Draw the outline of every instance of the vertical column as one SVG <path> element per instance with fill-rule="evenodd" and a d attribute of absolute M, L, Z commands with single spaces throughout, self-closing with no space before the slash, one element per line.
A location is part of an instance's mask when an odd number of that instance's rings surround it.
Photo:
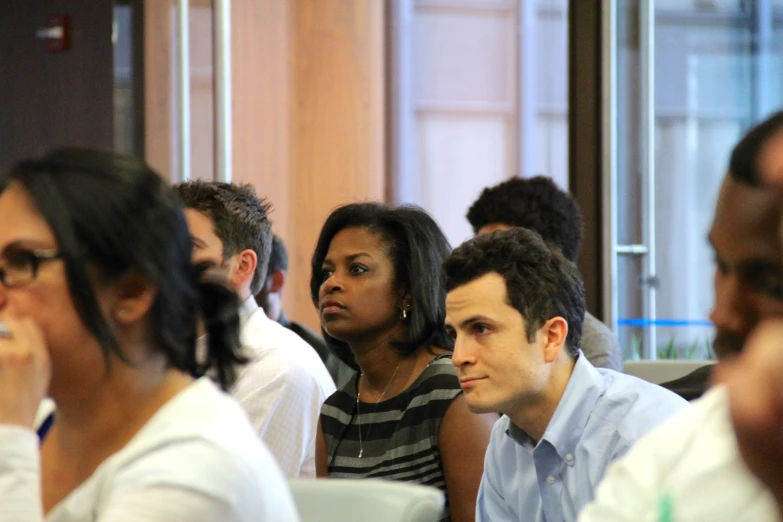
<path fill-rule="evenodd" d="M 385 191 L 385 130 L 384 105 L 385 89 L 384 2 L 379 0 L 256 0 L 231 3 L 233 181 L 252 183 L 259 194 L 268 198 L 275 207 L 272 217 L 274 230 L 284 239 L 289 251 L 289 269 L 284 298 L 286 314 L 317 328 L 318 320 L 309 296 L 310 260 L 318 233 L 329 212 L 337 205 L 359 200 L 383 200 Z"/>
<path fill-rule="evenodd" d="M 309 295 L 310 256 L 322 224 L 332 209 L 339 204 L 362 200 L 383 200 L 385 188 L 385 137 L 384 108 L 385 84 L 384 2 L 361 0 L 297 0 L 293 5 L 292 46 L 294 54 L 293 85 L 295 98 L 292 108 L 292 175 L 295 181 L 290 199 L 296 216 L 295 244 L 300 250 L 292 260 L 291 279 L 297 296 Z M 296 302 L 299 319 L 315 318 L 314 307 Z"/>
<path fill-rule="evenodd" d="M 585 225 L 583 243 L 578 264 L 584 279 L 587 307 L 590 312 L 600 318 L 604 315 L 602 295 L 603 267 L 602 228 L 605 217 L 602 206 L 603 200 L 603 149 L 602 46 L 602 5 L 606 2 L 592 1 L 588 2 L 572 1 L 569 7 L 569 128 L 569 186 L 582 211 Z"/>
<path fill-rule="evenodd" d="M 536 94 L 536 88 L 538 69 L 536 68 L 537 42 L 536 32 L 537 18 L 536 8 L 538 3 L 534 0 L 519 0 L 517 7 L 518 74 L 517 107 L 517 157 L 516 174 L 527 177 L 539 174 L 536 170 L 538 145 L 536 137 L 538 133 L 538 108 L 539 104 Z M 553 173 L 545 173 L 551 176 Z"/>
<path fill-rule="evenodd" d="M 232 181 L 232 129 L 231 76 L 231 0 L 216 0 L 214 4 L 214 41 L 215 99 L 215 169 L 216 179 L 227 182 Z"/>
<path fill-rule="evenodd" d="M 145 160 L 158 172 L 170 179 L 172 172 L 172 102 L 172 57 L 176 50 L 172 48 L 172 1 L 144 0 L 143 8 L 144 30 L 144 142 Z"/>

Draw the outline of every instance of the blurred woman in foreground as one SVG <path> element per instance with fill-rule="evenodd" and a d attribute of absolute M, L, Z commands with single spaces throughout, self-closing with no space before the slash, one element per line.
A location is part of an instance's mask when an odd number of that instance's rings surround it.
<path fill-rule="evenodd" d="M 229 289 L 190 264 L 191 242 L 177 197 L 145 163 L 129 157 L 86 150 L 64 150 L 15 166 L 0 186 L 0 522 L 148 520 L 152 521 L 297 521 L 287 487 L 271 456 L 255 436 L 240 408 L 203 374 L 214 374 L 223 390 L 232 382 L 235 365 L 243 361 L 238 352 L 237 298 Z M 53 399 L 57 409 L 36 435 L 36 410 L 46 395 Z M 202 320 L 208 335 L 208 352 L 198 361 L 195 348 L 197 321 Z"/>

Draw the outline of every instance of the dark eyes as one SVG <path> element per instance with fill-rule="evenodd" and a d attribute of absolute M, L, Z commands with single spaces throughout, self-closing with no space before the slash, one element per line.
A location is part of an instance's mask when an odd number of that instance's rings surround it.
<path fill-rule="evenodd" d="M 367 268 L 361 265 L 357 264 L 352 264 L 349 268 L 349 273 L 356 275 L 367 272 L 368 270 Z"/>
<path fill-rule="evenodd" d="M 757 292 L 765 294 L 777 300 L 783 300 L 783 282 L 777 271 L 763 270 L 754 270 L 740 275 L 744 283 L 750 288 Z"/>
<path fill-rule="evenodd" d="M 716 268 L 720 273 L 724 275 L 728 273 L 729 269 L 728 264 L 716 257 L 715 259 L 714 257 L 714 262 L 716 266 Z"/>
<path fill-rule="evenodd" d="M 489 327 L 483 324 L 478 323 L 472 326 L 475 333 L 479 335 L 483 335 L 487 333 L 489 333 L 490 329 Z"/>
<path fill-rule="evenodd" d="M 755 292 L 766 295 L 777 300 L 783 301 L 783 280 L 781 277 L 781 268 L 777 264 L 759 263 L 753 263 L 737 266 L 732 269 L 728 263 L 716 258 L 715 261 L 717 270 L 720 274 L 725 276 L 733 272 L 741 284 L 747 288 Z"/>
<path fill-rule="evenodd" d="M 369 269 L 363 265 L 354 263 L 350 265 L 348 269 L 348 273 L 352 275 L 360 275 L 369 271 Z M 334 268 L 322 268 L 321 273 L 322 281 L 325 281 L 334 274 Z"/>
<path fill-rule="evenodd" d="M 477 323 L 470 326 L 472 333 L 480 336 L 485 335 L 491 332 L 491 330 L 486 324 Z M 452 341 L 456 341 L 457 335 L 456 331 L 450 328 L 446 330 L 446 334 Z"/>
<path fill-rule="evenodd" d="M 21 249 L 16 249 L 12 250 L 8 250 L 3 254 L 9 268 L 24 268 L 33 263 L 35 257 L 33 253 L 27 250 Z"/>

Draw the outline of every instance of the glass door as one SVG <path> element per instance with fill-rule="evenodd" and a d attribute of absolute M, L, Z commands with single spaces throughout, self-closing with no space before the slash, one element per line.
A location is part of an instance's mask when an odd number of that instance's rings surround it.
<path fill-rule="evenodd" d="M 732 147 L 747 127 L 781 106 L 780 66 L 783 19 L 779 3 L 768 0 L 604 0 L 604 57 L 607 69 L 605 120 L 609 136 L 606 153 L 610 167 L 605 175 L 605 216 L 609 216 L 605 241 L 607 260 L 605 271 L 612 290 L 607 292 L 605 305 L 624 348 L 626 359 L 712 359 L 711 343 L 714 331 L 708 317 L 713 301 L 713 257 L 706 239 L 720 186 Z"/>

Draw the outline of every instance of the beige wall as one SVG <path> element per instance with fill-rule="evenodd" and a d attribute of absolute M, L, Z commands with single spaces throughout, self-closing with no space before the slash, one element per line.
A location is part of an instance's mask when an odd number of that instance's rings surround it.
<path fill-rule="evenodd" d="M 350 201 L 383 199 L 385 192 L 385 137 L 384 104 L 385 95 L 384 0 L 235 0 L 232 4 L 233 181 L 250 183 L 276 207 L 272 215 L 275 230 L 286 242 L 289 252 L 289 276 L 285 296 L 285 312 L 291 317 L 317 328 L 317 315 L 309 297 L 310 258 L 321 226 L 333 207 Z M 170 133 L 170 123 L 160 105 L 171 98 L 161 92 L 168 89 L 169 76 L 161 71 L 168 51 L 156 53 L 152 62 L 148 61 L 146 96 L 155 106 L 147 108 L 147 159 L 169 175 Z M 148 53 L 166 38 L 149 33 L 145 38 Z M 147 21 L 146 25 L 161 32 L 166 23 Z"/>

